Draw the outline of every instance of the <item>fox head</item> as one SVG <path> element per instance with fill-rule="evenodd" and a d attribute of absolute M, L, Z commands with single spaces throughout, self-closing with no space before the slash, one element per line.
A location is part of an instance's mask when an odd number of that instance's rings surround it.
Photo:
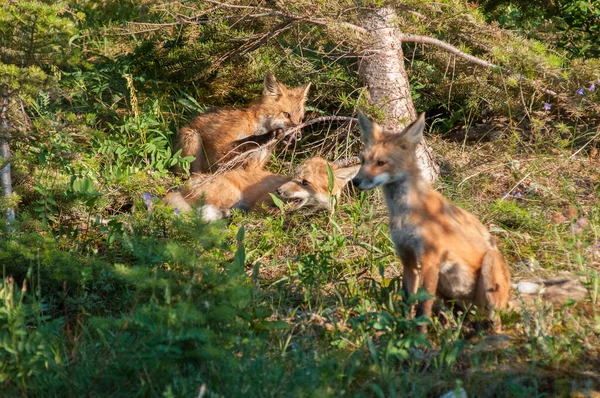
<path fill-rule="evenodd" d="M 295 88 L 288 88 L 282 83 L 271 73 L 267 73 L 264 79 L 263 97 L 260 106 L 260 116 L 269 121 L 266 131 L 270 131 L 280 128 L 287 128 L 295 126 L 301 123 L 304 117 L 305 111 L 305 104 L 311 83 L 310 82 Z"/>
<path fill-rule="evenodd" d="M 383 185 L 404 179 L 410 174 L 419 172 L 416 156 L 416 147 L 422 139 L 425 125 L 425 118 L 423 113 L 400 133 L 389 132 L 383 131 L 379 125 L 360 113 L 359 118 L 359 125 L 365 147 L 360 157 L 362 165 L 352 184 L 362 190 L 368 190 Z"/>
<path fill-rule="evenodd" d="M 329 194 L 329 175 L 327 169 L 328 164 L 333 172 L 334 180 L 331 195 L 339 197 L 342 189 L 352 178 L 358 171 L 360 165 L 348 166 L 341 166 L 327 162 L 326 160 L 318 157 L 307 159 L 302 165 L 300 165 L 292 179 L 278 188 L 277 192 L 282 198 L 290 200 L 297 200 L 300 202 L 296 205 L 296 209 L 306 206 L 310 206 L 327 209 L 330 207 Z"/>

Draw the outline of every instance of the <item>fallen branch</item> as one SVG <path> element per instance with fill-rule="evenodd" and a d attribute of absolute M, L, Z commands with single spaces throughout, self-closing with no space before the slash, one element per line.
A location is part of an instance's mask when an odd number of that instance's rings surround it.
<path fill-rule="evenodd" d="M 340 27 L 351 30 L 360 35 L 369 36 L 369 30 L 349 22 L 324 18 L 316 18 L 305 15 L 298 15 L 266 7 L 246 5 L 232 4 L 217 0 L 205 0 L 217 8 L 240 10 L 246 10 L 257 13 L 254 17 L 266 16 L 283 19 L 283 23 L 277 26 L 275 30 L 266 33 L 257 40 L 250 43 L 235 51 L 245 54 L 254 50 L 289 28 L 292 23 L 310 23 L 327 28 Z M 531 80 L 520 74 L 470 54 L 466 53 L 453 45 L 433 37 L 409 34 L 396 30 L 402 43 L 415 43 L 433 45 L 470 63 L 490 69 L 499 69 L 521 80 L 527 81 L 534 85 Z M 174 24 L 192 24 L 197 23 L 197 17 L 186 17 L 180 14 Z M 559 94 L 552 90 L 542 87 L 534 87 L 540 91 L 555 98 L 559 97 Z M 215 64 L 220 65 L 234 54 L 227 54 Z M 425 18 L 422 14 L 415 13 L 419 18 Z M 165 27 L 172 24 L 164 24 Z M 241 14 L 242 18 L 247 16 Z M 399 8 L 406 8 L 404 5 Z M 151 26 L 152 30 L 156 26 Z"/>
<path fill-rule="evenodd" d="M 222 174 L 237 167 L 241 163 L 263 149 L 275 145 L 280 141 L 294 134 L 303 128 L 317 123 L 338 121 L 349 122 L 358 122 L 357 118 L 342 116 L 322 116 L 310 120 L 294 127 L 287 129 L 282 137 L 270 141 L 263 145 L 258 145 L 252 149 L 239 154 L 219 167 L 214 173 L 214 175 Z M 226 158 L 235 152 L 237 148 L 234 148 L 222 158 Z"/>

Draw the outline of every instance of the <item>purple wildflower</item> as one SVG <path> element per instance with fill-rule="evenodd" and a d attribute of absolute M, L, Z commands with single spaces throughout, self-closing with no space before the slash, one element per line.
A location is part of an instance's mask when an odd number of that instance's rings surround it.
<path fill-rule="evenodd" d="M 550 111 L 552 106 L 551 104 L 546 102 L 545 104 L 544 102 L 543 109 L 546 111 Z"/>
<path fill-rule="evenodd" d="M 516 198 L 521 198 L 522 196 L 523 195 L 519 192 L 516 192 L 512 195 Z"/>
<path fill-rule="evenodd" d="M 144 200 L 145 205 L 147 209 L 151 209 L 153 205 L 153 201 L 154 197 L 148 192 L 146 192 L 142 195 L 142 199 Z"/>
<path fill-rule="evenodd" d="M 600 238 L 597 242 L 595 247 L 598 249 L 600 249 Z"/>
<path fill-rule="evenodd" d="M 577 92 L 577 95 L 582 96 L 584 95 L 584 88 L 580 88 Z"/>
<path fill-rule="evenodd" d="M 592 83 L 589 88 L 588 90 L 591 92 L 594 92 L 596 88 L 595 84 L 593 83 Z"/>
<path fill-rule="evenodd" d="M 588 224 L 588 220 L 586 217 L 582 217 L 573 225 L 571 226 L 571 230 L 574 234 L 578 234 L 582 232 L 587 224 Z"/>
<path fill-rule="evenodd" d="M 179 215 L 181 213 L 179 209 L 177 208 L 174 209 L 174 214 L 177 215 Z"/>

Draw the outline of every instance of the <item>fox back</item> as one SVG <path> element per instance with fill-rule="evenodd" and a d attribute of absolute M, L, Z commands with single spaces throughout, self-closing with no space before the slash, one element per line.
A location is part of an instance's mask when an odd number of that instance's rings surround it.
<path fill-rule="evenodd" d="M 481 309 L 486 307 L 490 320 L 496 320 L 496 331 L 500 328 L 499 320 L 494 310 L 505 308 L 509 299 L 510 279 L 509 270 L 490 233 L 474 215 L 456 206 L 430 187 L 421 175 L 417 165 L 416 148 L 421 139 L 425 123 L 423 115 L 400 133 L 387 132 L 364 116 L 360 114 L 359 121 L 365 148 L 361 156 L 362 166 L 353 182 L 360 189 L 371 189 L 382 186 L 389 213 L 391 235 L 398 255 L 404 267 L 403 278 L 403 288 L 407 295 L 415 293 L 418 286 L 418 265 L 421 265 L 423 284 L 429 294 L 474 303 Z M 419 304 L 417 314 L 431 315 L 432 300 L 427 300 Z"/>
<path fill-rule="evenodd" d="M 225 109 L 209 112 L 199 115 L 187 126 L 181 129 L 178 134 L 177 147 L 182 150 L 181 156 L 195 156 L 194 160 L 190 167 L 190 172 L 211 172 L 238 152 L 238 149 L 251 147 L 253 138 L 256 142 L 256 146 L 262 144 L 258 137 L 277 130 L 286 129 L 300 124 L 304 118 L 306 101 L 310 83 L 294 88 L 288 88 L 269 72 L 265 77 L 263 95 L 260 99 L 245 108 L 235 109 Z"/>

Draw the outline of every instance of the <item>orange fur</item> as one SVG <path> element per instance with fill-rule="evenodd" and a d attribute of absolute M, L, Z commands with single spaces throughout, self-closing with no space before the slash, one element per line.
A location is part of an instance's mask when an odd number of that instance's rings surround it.
<path fill-rule="evenodd" d="M 314 207 L 316 209 L 330 209 L 329 192 L 331 187 L 331 195 L 337 202 L 343 188 L 357 172 L 360 166 L 341 166 L 328 162 L 321 158 L 316 157 L 307 160 L 299 167 L 291 181 L 288 182 L 277 189 L 277 193 L 284 199 L 301 201 L 300 207 L 307 205 Z M 329 174 L 327 169 L 328 164 L 333 173 L 333 186 L 329 187 Z"/>
<path fill-rule="evenodd" d="M 283 130 L 301 124 L 305 111 L 305 104 L 310 84 L 308 83 L 296 88 L 286 88 L 272 73 L 265 75 L 263 97 L 243 109 L 225 109 L 208 112 L 197 116 L 191 121 L 189 125 L 180 129 L 178 134 L 177 147 L 182 150 L 181 156 L 194 156 L 195 158 L 190 167 L 190 172 L 211 172 L 235 155 L 267 142 L 280 137 Z"/>
<path fill-rule="evenodd" d="M 218 211 L 221 216 L 226 216 L 231 208 L 238 208 L 249 211 L 255 210 L 263 205 L 274 206 L 270 193 L 277 194 L 282 200 L 292 202 L 298 200 L 302 201 L 295 209 L 310 205 L 316 209 L 329 209 L 329 203 L 327 163 L 331 167 L 334 174 L 334 186 L 331 194 L 338 198 L 344 185 L 356 174 L 359 166 L 342 167 L 332 164 L 321 158 L 311 158 L 303 163 L 292 178 L 272 173 L 263 169 L 261 158 L 243 168 L 229 171 L 219 175 L 201 174 L 194 175 L 180 191 L 170 193 L 163 199 L 166 204 L 176 207 L 185 212 L 191 210 L 193 205 L 201 203 L 204 198 L 204 206 L 203 211 L 209 206 Z M 207 217 L 209 221 L 222 217 Z"/>
<path fill-rule="evenodd" d="M 416 146 L 421 141 L 424 124 L 424 114 L 400 133 L 385 132 L 377 125 L 361 114 L 359 120 L 365 146 L 362 156 L 362 167 L 352 182 L 360 189 L 372 189 L 381 185 L 389 210 L 391 236 L 403 265 L 403 288 L 407 295 L 416 293 L 418 286 L 418 268 L 420 264 L 423 285 L 429 294 L 476 304 L 480 310 L 487 309 L 487 317 L 495 323 L 496 332 L 502 329 L 496 310 L 506 308 L 509 299 L 510 281 L 509 270 L 491 234 L 474 215 L 456 206 L 430 187 L 420 174 L 415 153 Z M 433 298 L 419 303 L 417 314 L 431 316 Z"/>

